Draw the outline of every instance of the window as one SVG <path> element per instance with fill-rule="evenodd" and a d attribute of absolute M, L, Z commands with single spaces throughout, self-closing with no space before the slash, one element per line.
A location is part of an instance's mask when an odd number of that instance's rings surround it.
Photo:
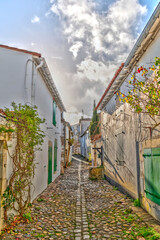
<path fill-rule="evenodd" d="M 160 173 L 160 148 L 147 148 L 149 149 L 144 149 L 144 155 L 143 153 L 144 158 L 144 162 L 145 178 L 145 189 L 146 197 L 152 201 L 160 205 Z"/>
<path fill-rule="evenodd" d="M 56 126 L 56 103 L 57 102 L 53 101 L 53 125 Z"/>
<path fill-rule="evenodd" d="M 54 174 L 57 170 L 57 150 L 58 148 L 57 143 L 57 139 L 55 139 L 54 146 Z"/>
<path fill-rule="evenodd" d="M 115 137 L 116 137 L 116 159 L 117 165 L 122 166 L 124 166 L 124 134 L 122 130 L 121 128 L 119 132 L 118 130 Z"/>

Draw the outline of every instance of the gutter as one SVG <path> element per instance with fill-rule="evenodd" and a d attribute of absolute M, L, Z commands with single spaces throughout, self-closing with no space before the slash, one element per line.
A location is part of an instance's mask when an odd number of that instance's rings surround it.
<path fill-rule="evenodd" d="M 156 8 L 144 29 L 138 39 L 129 55 L 125 63 L 125 66 L 128 66 L 130 62 L 135 55 L 136 52 L 141 45 L 144 40 L 147 36 L 156 19 L 159 17 L 160 11 L 160 3 L 159 3 Z"/>
<path fill-rule="evenodd" d="M 40 64 L 42 60 L 43 59 L 43 65 L 38 69 L 42 76 L 45 83 L 46 83 L 47 87 L 49 90 L 53 98 L 56 102 L 62 112 L 66 112 L 66 110 L 63 103 L 58 91 L 56 87 L 50 72 L 46 62 L 44 58 L 43 58 L 39 59 L 41 58 L 34 57 L 34 59 L 36 63 L 36 65 L 40 65 Z"/>
<path fill-rule="evenodd" d="M 96 110 L 100 107 L 101 110 L 100 104 L 101 106 L 102 101 L 105 100 L 105 97 L 108 92 L 110 89 L 112 85 L 121 71 L 124 65 L 124 63 L 122 63 L 118 70 L 116 72 L 114 76 L 108 86 L 101 98 L 99 102 L 96 107 Z"/>

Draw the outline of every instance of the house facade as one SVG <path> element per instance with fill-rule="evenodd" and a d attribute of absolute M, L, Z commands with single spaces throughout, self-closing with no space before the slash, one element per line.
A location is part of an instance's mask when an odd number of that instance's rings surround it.
<path fill-rule="evenodd" d="M 69 122 L 67 122 L 63 119 L 61 120 L 62 124 L 62 135 L 61 137 L 62 141 L 62 145 L 61 156 L 62 160 L 61 164 L 62 168 L 62 174 L 64 170 L 63 168 L 67 167 L 67 166 L 72 160 L 72 148 L 73 148 L 72 146 L 74 142 L 73 139 L 73 134 L 71 126 Z"/>
<path fill-rule="evenodd" d="M 85 157 L 86 158 L 88 158 L 89 152 L 88 154 L 89 149 L 87 145 L 87 141 L 86 141 L 89 136 L 89 127 L 91 120 L 90 118 L 85 118 L 81 117 L 80 121 L 79 119 L 80 133 L 80 143 L 81 155 Z"/>
<path fill-rule="evenodd" d="M 59 176 L 61 164 L 61 114 L 66 110 L 53 80 L 45 59 L 38 53 L 10 47 L 4 45 L 0 45 L 0 59 L 1 63 L 0 68 L 0 81 L 1 85 L 0 90 L 0 108 L 3 109 L 6 107 L 10 108 L 12 102 L 31 105 L 32 106 L 37 105 L 39 116 L 43 119 L 45 119 L 45 123 L 41 127 L 45 135 L 44 142 L 42 146 L 42 151 L 36 152 L 35 162 L 36 166 L 35 175 L 33 181 L 33 186 L 31 196 L 32 200 L 38 196 L 47 186 Z M 3 147 L 3 139 L 1 139 L 1 164 L 5 163 L 5 169 L 2 169 L 1 177 L 7 186 L 12 173 L 12 161 L 6 151 Z M 14 151 L 14 144 L 10 140 L 10 151 Z M 1 115 L 0 120 L 3 121 L 3 117 Z"/>
<path fill-rule="evenodd" d="M 132 50 L 124 64 L 120 66 L 108 87 L 97 105 L 97 110 L 100 110 L 101 140 L 101 146 L 103 146 L 104 154 L 104 163 L 105 175 L 108 180 L 119 187 L 123 191 L 135 198 L 139 198 L 143 207 L 153 216 L 160 221 L 160 200 L 159 202 L 160 191 L 159 187 L 160 183 L 160 163 L 160 149 L 159 147 L 160 137 L 158 128 L 151 131 L 151 128 L 152 120 L 142 114 L 133 113 L 130 107 L 127 103 L 122 104 L 115 93 L 120 92 L 127 94 L 129 90 L 128 86 L 128 82 L 131 78 L 131 74 L 136 74 L 138 67 L 143 66 L 148 67 L 154 64 L 154 58 L 160 56 L 160 3 L 158 5 Z"/>
<path fill-rule="evenodd" d="M 91 142 L 89 132 L 89 127 L 88 127 L 85 132 L 81 135 L 81 155 L 85 158 L 89 160 L 91 160 Z"/>
<path fill-rule="evenodd" d="M 74 141 L 72 151 L 73 149 L 73 154 L 81 154 L 81 150 L 80 139 L 80 127 L 79 123 L 75 124 L 71 126 L 72 127 L 73 137 Z"/>

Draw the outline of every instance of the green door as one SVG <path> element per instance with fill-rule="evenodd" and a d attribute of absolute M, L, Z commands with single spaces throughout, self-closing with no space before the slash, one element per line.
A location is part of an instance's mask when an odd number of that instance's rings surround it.
<path fill-rule="evenodd" d="M 55 139 L 54 146 L 54 172 L 58 171 L 57 170 L 57 148 L 58 150 L 57 143 L 57 139 Z"/>
<path fill-rule="evenodd" d="M 48 148 L 48 183 L 49 185 L 52 181 L 52 143 L 53 142 L 49 141 Z"/>
<path fill-rule="evenodd" d="M 144 149 L 144 160 L 145 178 L 145 187 L 146 197 L 152 201 L 160 205 L 160 166 L 160 148 L 152 148 L 148 149 Z"/>

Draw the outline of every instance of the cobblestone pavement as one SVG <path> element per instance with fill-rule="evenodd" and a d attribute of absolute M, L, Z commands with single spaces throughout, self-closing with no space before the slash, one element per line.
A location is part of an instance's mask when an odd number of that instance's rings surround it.
<path fill-rule="evenodd" d="M 128 239 L 159 239 L 159 237 L 152 238 L 142 237 L 146 231 L 147 233 L 148 224 L 147 219 L 153 220 L 149 215 L 145 215 L 145 219 L 138 214 L 136 210 L 132 210 L 133 203 L 132 200 L 121 193 L 115 188 L 109 184 L 106 180 L 97 181 L 88 179 L 88 165 L 80 161 L 73 161 L 71 166 L 67 168 L 64 175 L 59 176 L 55 182 L 50 184 L 46 190 L 34 201 L 31 211 L 33 217 L 33 221 L 27 224 L 19 224 L 11 233 L 3 234 L 0 239 L 45 239 L 51 239 L 81 240 L 90 239 L 94 240 L 115 239 L 119 240 Z"/>

